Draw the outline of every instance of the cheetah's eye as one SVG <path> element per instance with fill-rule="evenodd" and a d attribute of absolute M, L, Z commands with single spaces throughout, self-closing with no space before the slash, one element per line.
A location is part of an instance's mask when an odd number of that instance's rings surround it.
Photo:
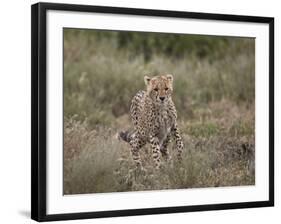
<path fill-rule="evenodd" d="M 154 91 L 158 92 L 158 88 L 155 88 Z"/>
<path fill-rule="evenodd" d="M 168 88 L 166 86 L 165 91 L 168 91 Z"/>

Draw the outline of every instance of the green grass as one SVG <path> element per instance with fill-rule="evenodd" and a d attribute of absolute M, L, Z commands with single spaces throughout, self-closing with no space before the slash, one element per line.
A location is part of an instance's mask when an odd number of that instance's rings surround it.
<path fill-rule="evenodd" d="M 82 30 L 64 29 L 64 193 L 68 194 L 147 190 L 174 189 L 185 188 L 250 185 L 255 184 L 254 166 L 255 156 L 255 62 L 254 39 L 245 38 L 215 37 L 189 35 L 183 36 L 156 34 L 105 32 Z M 153 167 L 151 148 L 147 145 L 140 151 L 146 173 L 135 171 L 128 144 L 118 141 L 115 137 L 117 132 L 130 128 L 129 109 L 131 99 L 138 90 L 144 89 L 143 76 L 148 75 L 156 75 L 162 73 L 172 73 L 174 77 L 174 90 L 173 97 L 178 113 L 178 121 L 185 145 L 182 164 L 178 164 L 174 158 L 168 163 L 163 162 L 161 171 L 156 171 Z M 169 148 L 173 158 L 175 148 L 172 143 Z"/>

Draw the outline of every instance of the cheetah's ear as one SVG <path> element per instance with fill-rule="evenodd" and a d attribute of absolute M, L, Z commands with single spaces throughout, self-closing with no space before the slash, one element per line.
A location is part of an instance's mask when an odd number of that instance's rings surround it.
<path fill-rule="evenodd" d="M 167 74 L 166 76 L 169 81 L 173 82 L 173 75 L 171 74 Z"/>
<path fill-rule="evenodd" d="M 148 85 L 151 79 L 150 77 L 146 76 L 145 75 L 144 80 L 145 84 Z"/>

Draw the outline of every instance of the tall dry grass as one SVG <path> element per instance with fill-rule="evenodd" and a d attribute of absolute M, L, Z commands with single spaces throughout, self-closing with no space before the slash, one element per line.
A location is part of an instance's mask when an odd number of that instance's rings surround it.
<path fill-rule="evenodd" d="M 124 191 L 149 190 L 174 189 L 201 187 L 233 186 L 250 185 L 255 184 L 254 156 L 255 152 L 254 135 L 254 116 L 245 105 L 239 107 L 228 102 L 209 104 L 208 115 L 203 115 L 199 112 L 188 122 L 181 121 L 179 125 L 182 131 L 185 147 L 182 164 L 177 164 L 175 158 L 175 147 L 172 143 L 169 148 L 173 159 L 167 163 L 163 161 L 163 165 L 160 171 L 156 171 L 153 167 L 152 153 L 148 144 L 141 151 L 141 156 L 146 171 L 145 175 L 134 170 L 135 166 L 132 160 L 129 147 L 126 143 L 119 141 L 115 136 L 117 131 L 125 126 L 129 126 L 128 117 L 121 117 L 119 125 L 113 128 L 102 128 L 92 129 L 87 121 L 81 122 L 75 117 L 65 119 L 64 146 L 64 194 L 93 193 Z"/>

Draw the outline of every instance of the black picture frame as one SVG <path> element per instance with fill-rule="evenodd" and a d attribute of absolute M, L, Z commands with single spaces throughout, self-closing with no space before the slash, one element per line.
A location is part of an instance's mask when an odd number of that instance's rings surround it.
<path fill-rule="evenodd" d="M 139 215 L 186 212 L 213 210 L 248 208 L 274 206 L 274 18 L 268 17 L 264 17 L 200 13 L 177 11 L 171 11 L 144 9 L 94 6 L 67 4 L 43 3 L 32 4 L 31 17 L 31 43 L 31 74 L 32 78 L 31 89 L 32 96 L 31 115 L 32 138 L 31 143 L 32 150 L 31 155 L 31 218 L 38 221 L 70 220 L 79 219 Z M 81 12 L 94 12 L 129 15 L 154 16 L 181 18 L 186 18 L 212 20 L 262 23 L 269 24 L 269 107 L 269 200 L 262 201 L 235 203 L 215 204 L 188 206 L 166 207 L 107 211 L 78 213 L 58 214 L 46 215 L 46 127 L 47 129 L 46 110 L 47 109 L 46 100 L 46 14 L 48 10 L 57 10 Z"/>

